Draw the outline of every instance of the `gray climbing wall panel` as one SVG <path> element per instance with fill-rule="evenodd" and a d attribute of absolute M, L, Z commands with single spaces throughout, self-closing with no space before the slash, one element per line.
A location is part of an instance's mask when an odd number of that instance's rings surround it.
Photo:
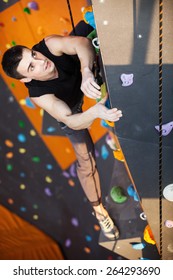
<path fill-rule="evenodd" d="M 165 220 L 173 220 L 173 203 L 163 197 L 162 200 L 163 209 L 162 214 L 162 238 L 160 241 L 160 222 L 159 199 L 159 134 L 155 127 L 159 122 L 159 1 L 153 0 L 111 0 L 99 1 L 93 0 L 92 2 L 97 31 L 107 84 L 108 89 L 112 106 L 123 110 L 123 117 L 119 122 L 115 124 L 115 133 L 118 138 L 119 142 L 139 196 L 140 196 L 143 208 L 157 244 L 158 250 L 163 246 L 162 259 L 173 259 L 173 254 L 171 251 L 173 240 L 171 236 L 171 229 L 164 226 Z M 165 0 L 163 6 L 163 110 L 163 125 L 173 121 L 173 112 L 172 108 L 173 100 L 173 81 L 172 77 L 173 69 L 173 57 L 171 49 L 173 42 L 173 29 L 172 25 L 173 17 L 172 1 Z M 162 190 L 168 185 L 173 183 L 173 148 L 172 133 L 170 129 L 170 133 L 166 136 L 163 136 L 163 171 Z M 124 86 L 121 78 L 121 74 L 133 74 L 133 84 Z"/>

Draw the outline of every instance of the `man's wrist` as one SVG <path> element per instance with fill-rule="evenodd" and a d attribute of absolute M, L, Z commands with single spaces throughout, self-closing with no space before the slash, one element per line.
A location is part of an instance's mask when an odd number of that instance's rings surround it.
<path fill-rule="evenodd" d="M 91 68 L 90 70 L 89 66 L 85 66 L 82 68 L 82 72 L 85 73 L 91 72 Z"/>

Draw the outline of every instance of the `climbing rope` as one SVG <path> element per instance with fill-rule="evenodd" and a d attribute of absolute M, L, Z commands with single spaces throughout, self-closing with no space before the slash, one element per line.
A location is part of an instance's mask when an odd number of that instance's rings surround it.
<path fill-rule="evenodd" d="M 74 23 L 72 13 L 70 2 L 71 1 L 67 0 L 67 3 L 70 16 L 72 27 L 74 35 L 76 35 Z"/>
<path fill-rule="evenodd" d="M 162 260 L 162 83 L 163 79 L 162 74 L 162 59 L 163 39 L 163 0 L 159 0 L 159 200 L 160 226 L 160 257 Z"/>

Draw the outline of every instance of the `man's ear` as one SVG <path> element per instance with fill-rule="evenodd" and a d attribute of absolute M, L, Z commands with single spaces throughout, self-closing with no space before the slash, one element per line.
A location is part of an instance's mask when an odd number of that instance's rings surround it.
<path fill-rule="evenodd" d="M 19 80 L 22 81 L 20 82 L 26 83 L 31 81 L 33 79 L 29 78 L 23 78 Z"/>

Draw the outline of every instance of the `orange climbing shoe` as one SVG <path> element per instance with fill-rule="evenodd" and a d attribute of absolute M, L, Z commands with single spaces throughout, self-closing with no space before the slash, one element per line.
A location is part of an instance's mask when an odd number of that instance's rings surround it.
<path fill-rule="evenodd" d="M 98 221 L 100 226 L 103 233 L 108 239 L 115 240 L 119 238 L 119 231 L 117 227 L 114 223 L 112 219 L 111 219 L 109 215 L 105 217 L 103 218 L 105 219 L 99 220 Z"/>

